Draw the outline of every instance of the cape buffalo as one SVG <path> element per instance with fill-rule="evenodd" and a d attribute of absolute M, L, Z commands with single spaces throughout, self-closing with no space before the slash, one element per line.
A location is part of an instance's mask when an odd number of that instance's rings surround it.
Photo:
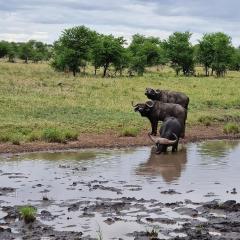
<path fill-rule="evenodd" d="M 156 100 L 161 101 L 167 103 L 173 103 L 178 104 L 180 105 L 186 109 L 188 109 L 189 99 L 190 98 L 183 93 L 165 90 L 158 90 L 160 89 L 155 90 L 151 88 L 146 88 L 145 94 L 148 98 L 152 100 Z"/>
<path fill-rule="evenodd" d="M 180 105 L 178 104 L 169 103 L 165 103 L 158 101 L 148 101 L 145 103 L 139 103 L 135 105 L 132 104 L 135 112 L 140 112 L 141 116 L 146 117 L 150 120 L 151 124 L 152 130 L 151 134 L 156 136 L 157 135 L 157 131 L 158 121 L 164 121 L 168 117 L 174 117 L 178 119 L 180 123 L 184 127 L 182 128 L 183 130 L 181 135 L 184 139 L 185 131 L 186 111 L 187 110 Z"/>
<path fill-rule="evenodd" d="M 151 133 L 148 134 L 151 140 L 155 143 L 157 147 L 157 152 L 155 152 L 159 154 L 162 152 L 166 152 L 168 147 L 171 146 L 172 146 L 172 152 L 173 152 L 177 151 L 178 147 L 178 144 L 180 136 L 183 130 L 183 127 L 177 119 L 173 117 L 168 117 L 170 118 L 166 118 L 162 125 L 160 129 L 160 137 L 154 137 L 149 134 Z"/>

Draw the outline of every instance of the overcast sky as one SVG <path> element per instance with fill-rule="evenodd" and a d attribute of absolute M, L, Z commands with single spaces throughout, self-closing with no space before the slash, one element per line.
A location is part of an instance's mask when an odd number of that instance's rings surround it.
<path fill-rule="evenodd" d="M 192 41 L 195 42 L 200 38 L 203 33 L 222 31 L 230 35 L 235 46 L 240 45 L 240 0 L 138 0 L 0 0 L 0 40 L 17 41 L 25 41 L 31 39 L 39 40 L 51 43 L 58 38 L 63 29 L 79 25 L 84 25 L 101 33 L 109 34 L 113 34 L 117 36 L 123 36 L 129 40 L 133 34 L 138 33 L 160 37 L 162 39 L 166 38 L 175 31 L 187 31 L 193 32 Z"/>

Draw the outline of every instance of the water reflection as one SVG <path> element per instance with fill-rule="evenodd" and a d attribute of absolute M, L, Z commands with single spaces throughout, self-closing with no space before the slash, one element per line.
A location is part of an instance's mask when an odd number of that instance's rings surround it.
<path fill-rule="evenodd" d="M 66 160 L 72 160 L 77 161 L 84 160 L 95 159 L 96 158 L 98 154 L 97 152 L 89 151 L 67 151 L 63 152 L 44 152 L 34 153 L 30 153 L 24 156 L 24 160 L 39 160 L 41 159 L 49 161 Z M 13 157 L 12 160 L 17 160 L 22 158 L 21 154 L 20 156 Z"/>
<path fill-rule="evenodd" d="M 161 154 L 159 155 L 155 154 L 156 151 L 154 147 L 151 150 L 151 152 L 147 162 L 140 164 L 136 171 L 137 175 L 151 175 L 155 176 L 157 175 L 161 175 L 165 181 L 165 182 L 170 183 L 180 178 L 182 172 L 185 168 L 185 166 L 187 162 L 187 150 L 184 148 L 178 152 L 176 153 Z"/>
<path fill-rule="evenodd" d="M 197 151 L 199 155 L 204 156 L 215 158 L 221 158 L 225 157 L 240 144 L 236 141 L 207 141 L 199 144 L 197 144 Z"/>

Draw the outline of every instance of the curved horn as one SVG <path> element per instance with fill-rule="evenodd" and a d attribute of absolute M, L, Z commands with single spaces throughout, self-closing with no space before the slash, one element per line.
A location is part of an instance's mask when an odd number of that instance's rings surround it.
<path fill-rule="evenodd" d="M 171 134 L 175 137 L 175 140 L 179 139 L 178 138 L 176 134 L 174 133 Z"/>
<path fill-rule="evenodd" d="M 152 108 L 154 106 L 154 102 L 151 101 L 152 105 L 149 105 L 147 102 L 145 103 L 147 107 L 148 106 L 150 108 Z"/>
<path fill-rule="evenodd" d="M 132 100 L 131 105 L 132 103 L 132 107 L 137 107 L 138 105 L 139 104 L 134 105 Z"/>
<path fill-rule="evenodd" d="M 176 143 L 177 142 L 177 138 L 176 140 L 170 140 L 166 138 L 158 138 L 158 143 L 166 145 L 172 145 Z"/>
<path fill-rule="evenodd" d="M 158 142 L 156 137 L 153 137 L 149 132 L 148 135 L 151 141 L 155 143 L 157 143 Z"/>
<path fill-rule="evenodd" d="M 158 144 L 168 145 L 172 145 L 176 143 L 177 141 L 177 136 L 174 134 L 176 138 L 175 140 L 170 140 L 166 138 L 157 137 L 153 137 L 149 132 L 148 135 L 152 142 L 153 141 L 155 144 L 160 143 Z"/>

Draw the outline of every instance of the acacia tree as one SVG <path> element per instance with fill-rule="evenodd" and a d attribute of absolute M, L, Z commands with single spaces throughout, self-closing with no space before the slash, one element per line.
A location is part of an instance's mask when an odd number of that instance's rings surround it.
<path fill-rule="evenodd" d="M 233 53 L 231 57 L 230 68 L 231 70 L 240 71 L 240 48 L 235 48 Z"/>
<path fill-rule="evenodd" d="M 199 40 L 199 43 L 197 53 L 197 59 L 199 63 L 203 64 L 205 71 L 205 75 L 208 76 L 209 76 L 209 68 L 211 67 L 214 60 L 214 40 L 213 35 L 209 34 L 205 34 L 201 40 Z"/>
<path fill-rule="evenodd" d="M 212 68 L 216 73 L 217 77 L 224 76 L 225 72 L 226 72 L 227 68 L 231 61 L 231 57 L 233 53 L 233 47 L 232 45 L 230 36 L 220 32 L 216 33 L 213 33 L 212 35 L 213 39 L 214 57 L 212 64 Z"/>
<path fill-rule="evenodd" d="M 92 31 L 84 26 L 79 26 L 68 29 L 64 30 L 58 41 L 55 42 L 53 48 L 53 59 L 51 65 L 57 70 L 63 71 L 63 70 L 67 69 L 72 72 L 74 77 L 78 71 L 82 70 L 80 68 L 83 62 L 90 60 L 90 52 L 91 48 L 96 40 L 96 32 Z"/>
<path fill-rule="evenodd" d="M 5 41 L 1 41 L 0 44 L 0 58 L 2 58 L 6 56 L 7 56 L 8 50 L 8 43 Z"/>
<path fill-rule="evenodd" d="M 148 66 L 148 67 L 161 64 L 165 64 L 166 62 L 165 53 L 164 55 L 164 50 L 159 39 L 154 37 L 146 37 L 142 35 L 137 34 L 133 36 L 132 41 L 129 47 L 129 50 L 131 54 L 130 63 L 130 71 L 133 71 L 138 73 L 138 75 L 142 75 L 144 72 L 146 67 Z"/>
<path fill-rule="evenodd" d="M 19 45 L 17 43 L 13 42 L 9 43 L 8 44 L 8 48 L 7 52 L 8 50 L 7 56 L 8 58 L 8 62 L 14 63 L 15 62 L 15 58 L 19 55 Z"/>
<path fill-rule="evenodd" d="M 199 62 L 204 65 L 206 77 L 207 76 L 209 75 L 209 69 L 211 66 L 212 70 L 212 74 L 215 70 L 217 77 L 222 76 L 223 76 L 231 62 L 234 51 L 233 46 L 232 48 L 231 38 L 227 35 L 223 33 L 219 32 L 215 33 L 205 34 L 202 39 L 202 40 L 199 41 L 198 57 L 197 57 Z"/>
<path fill-rule="evenodd" d="M 78 69 L 80 65 L 80 61 L 78 56 L 76 55 L 75 51 L 69 48 L 63 47 L 61 45 L 59 46 L 56 42 L 54 46 L 55 50 L 55 55 L 53 55 L 53 59 L 55 59 L 51 62 L 51 66 L 55 69 L 59 71 L 71 71 L 73 72 L 73 76 L 75 76 Z M 61 48 L 58 50 L 56 49 Z M 57 55 L 56 53 L 57 51 Z"/>
<path fill-rule="evenodd" d="M 115 73 L 119 72 L 120 76 L 122 76 L 124 69 L 128 68 L 130 64 L 130 53 L 128 48 L 123 48 L 122 54 L 121 55 L 114 65 L 115 67 Z"/>
<path fill-rule="evenodd" d="M 183 32 L 176 32 L 169 36 L 168 40 L 164 42 L 164 46 L 166 50 L 167 54 L 167 56 L 169 59 L 171 63 L 171 65 L 175 71 L 177 76 L 179 73 L 182 69 L 182 71 L 184 75 L 188 75 L 192 73 L 194 69 L 194 60 L 193 55 L 194 51 L 192 46 L 190 42 L 191 33 L 187 32 L 181 33 Z"/>
<path fill-rule="evenodd" d="M 124 53 L 124 48 L 123 46 L 125 42 L 125 40 L 121 37 L 116 38 L 112 35 L 98 35 L 97 41 L 96 42 L 93 46 L 92 53 L 92 61 L 95 67 L 95 72 L 96 74 L 96 69 L 100 67 L 103 67 L 103 77 L 105 77 L 108 69 L 112 63 L 115 67 L 120 65 L 121 60 L 122 61 Z"/>
<path fill-rule="evenodd" d="M 31 40 L 30 42 L 32 46 L 32 49 L 31 60 L 36 63 L 40 61 L 45 61 L 49 60 L 51 56 L 51 52 L 52 46 L 39 41 Z"/>
<path fill-rule="evenodd" d="M 33 50 L 33 42 L 31 41 L 29 41 L 25 43 L 19 43 L 18 50 L 18 54 L 20 59 L 24 60 L 24 63 L 28 64 L 28 60 L 32 58 Z"/>

